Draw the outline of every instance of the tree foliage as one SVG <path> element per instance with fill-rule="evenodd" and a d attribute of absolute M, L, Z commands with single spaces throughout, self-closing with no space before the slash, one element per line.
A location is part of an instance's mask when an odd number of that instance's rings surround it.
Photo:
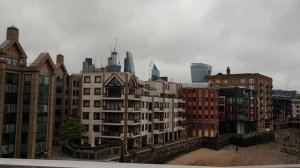
<path fill-rule="evenodd" d="M 86 127 L 82 124 L 81 124 L 79 120 L 75 119 L 69 119 L 68 121 L 61 125 L 59 133 L 60 138 L 63 140 L 68 142 L 72 141 L 76 139 L 80 139 L 81 135 L 87 131 Z"/>

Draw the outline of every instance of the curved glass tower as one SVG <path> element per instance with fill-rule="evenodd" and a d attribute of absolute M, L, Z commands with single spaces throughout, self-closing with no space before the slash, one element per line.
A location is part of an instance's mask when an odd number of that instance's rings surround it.
<path fill-rule="evenodd" d="M 197 83 L 204 82 L 204 77 L 206 76 L 210 76 L 212 71 L 212 66 L 208 65 L 209 64 L 197 63 L 191 63 L 191 73 L 192 83 Z"/>

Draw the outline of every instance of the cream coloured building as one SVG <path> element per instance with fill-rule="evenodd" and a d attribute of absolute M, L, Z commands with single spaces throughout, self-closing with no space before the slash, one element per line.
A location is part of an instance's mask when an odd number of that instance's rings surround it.
<path fill-rule="evenodd" d="M 93 73 L 82 73 L 81 102 L 81 122 L 87 126 L 89 131 L 83 138 L 83 143 L 88 144 L 95 145 L 108 142 L 112 140 L 118 140 L 123 139 L 129 149 L 142 147 L 148 144 L 163 144 L 169 141 L 174 141 L 181 138 L 185 138 L 184 120 L 183 115 L 184 111 L 183 106 L 184 102 L 181 96 L 181 87 L 179 84 L 162 81 L 141 81 L 133 74 L 122 72 L 97 72 Z"/>

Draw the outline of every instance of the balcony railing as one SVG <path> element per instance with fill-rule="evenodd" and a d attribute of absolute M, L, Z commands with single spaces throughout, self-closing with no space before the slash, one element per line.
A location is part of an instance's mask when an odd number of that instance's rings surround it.
<path fill-rule="evenodd" d="M 121 134 L 121 132 L 117 132 L 107 131 L 103 131 L 102 134 L 104 136 L 120 136 Z"/>
<path fill-rule="evenodd" d="M 140 119 L 139 118 L 135 118 L 133 119 L 129 118 L 128 120 L 130 120 L 134 122 L 135 123 L 139 123 L 140 121 Z"/>
<path fill-rule="evenodd" d="M 103 106 L 103 109 L 106 110 L 115 110 L 120 111 L 123 106 L 115 107 Z"/>
<path fill-rule="evenodd" d="M 106 123 L 121 123 L 122 120 L 121 119 L 115 120 L 117 119 L 104 119 L 103 122 Z"/>

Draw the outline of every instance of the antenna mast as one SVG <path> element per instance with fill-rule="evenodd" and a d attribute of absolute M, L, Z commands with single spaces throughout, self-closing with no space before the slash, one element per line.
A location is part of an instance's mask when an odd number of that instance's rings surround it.
<path fill-rule="evenodd" d="M 116 52 L 117 42 L 117 36 L 116 38 L 114 50 L 114 52 Z"/>

